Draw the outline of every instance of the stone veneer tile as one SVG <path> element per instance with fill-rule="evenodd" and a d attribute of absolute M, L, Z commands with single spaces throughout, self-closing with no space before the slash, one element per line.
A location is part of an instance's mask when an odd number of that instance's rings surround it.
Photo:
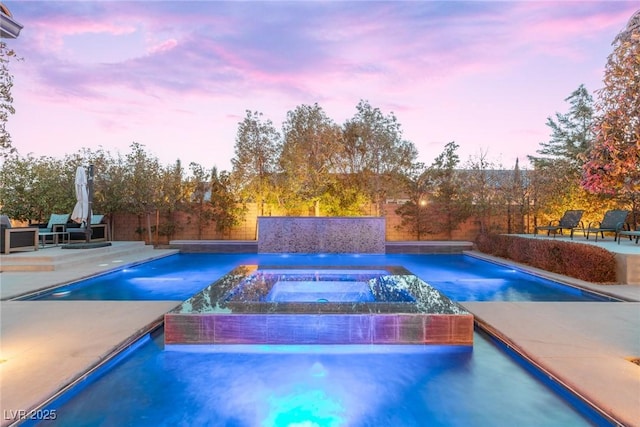
<path fill-rule="evenodd" d="M 468 345 L 472 344 L 473 320 L 473 316 L 469 315 L 451 316 L 434 314 L 429 316 L 425 319 L 425 343 L 437 343 L 460 344 L 464 344 Z"/>
<path fill-rule="evenodd" d="M 367 315 L 361 315 L 357 316 L 349 316 L 348 329 L 349 334 L 348 338 L 348 342 L 352 344 L 368 344 L 372 342 L 373 333 L 372 328 L 373 321 L 371 316 Z"/>
<path fill-rule="evenodd" d="M 225 344 L 240 344 L 263 343 L 268 342 L 267 335 L 267 318 L 263 315 L 219 315 L 210 317 L 216 317 L 215 326 L 215 343 Z"/>
<path fill-rule="evenodd" d="M 424 325 L 426 316 L 420 315 L 398 315 L 397 319 L 398 325 L 398 338 L 399 342 L 410 344 L 420 344 L 425 342 L 425 330 Z"/>
<path fill-rule="evenodd" d="M 200 329 L 200 316 L 187 316 L 176 314 L 165 314 L 165 343 L 180 343 L 182 344 L 197 343 L 201 342 Z"/>
<path fill-rule="evenodd" d="M 372 335 L 373 342 L 394 344 L 398 342 L 398 331 L 397 314 L 377 316 L 372 318 Z"/>
<path fill-rule="evenodd" d="M 344 314 L 322 315 L 304 315 L 253 314 L 249 315 L 173 315 L 168 318 L 165 330 L 166 344 L 322 344 L 430 344 L 473 345 L 473 316 L 427 315 L 410 315 L 402 314 L 380 315 L 348 315 Z"/>
<path fill-rule="evenodd" d="M 216 317 L 212 316 L 198 316 L 201 318 L 200 329 L 200 342 L 215 342 L 215 329 Z"/>
<path fill-rule="evenodd" d="M 258 240 L 258 253 L 385 253 L 386 229 L 384 218 L 376 217 L 258 217 L 258 225 L 259 233 Z"/>

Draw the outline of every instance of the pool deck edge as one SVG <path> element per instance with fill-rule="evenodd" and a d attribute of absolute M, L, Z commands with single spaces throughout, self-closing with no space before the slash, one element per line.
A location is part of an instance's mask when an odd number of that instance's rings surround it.
<path fill-rule="evenodd" d="M 85 375 L 127 345 L 133 337 L 137 337 L 151 325 L 157 324 L 164 314 L 178 305 L 181 301 L 3 301 L 0 326 L 2 339 L 0 371 L 0 405 L 3 415 L 0 425 L 4 426 L 17 424 L 20 413 L 37 409 L 51 398 L 73 383 L 83 379 Z"/>
<path fill-rule="evenodd" d="M 637 334 L 638 321 L 640 317 L 640 302 L 592 303 L 584 302 L 540 303 L 518 302 L 465 302 L 460 304 L 473 313 L 478 323 L 490 330 L 517 352 L 534 362 L 560 383 L 624 426 L 638 426 L 640 422 L 640 367 L 628 359 L 640 356 L 640 341 Z"/>

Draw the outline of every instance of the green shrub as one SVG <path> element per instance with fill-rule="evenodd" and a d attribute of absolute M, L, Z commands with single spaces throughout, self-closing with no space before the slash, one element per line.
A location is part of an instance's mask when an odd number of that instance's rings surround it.
<path fill-rule="evenodd" d="M 571 242 L 542 239 L 534 239 L 508 235 L 482 234 L 476 240 L 476 247 L 479 251 L 498 257 L 510 259 L 516 262 L 528 265 L 548 271 L 595 283 L 616 283 L 616 262 L 614 254 L 604 249 L 594 246 Z"/>

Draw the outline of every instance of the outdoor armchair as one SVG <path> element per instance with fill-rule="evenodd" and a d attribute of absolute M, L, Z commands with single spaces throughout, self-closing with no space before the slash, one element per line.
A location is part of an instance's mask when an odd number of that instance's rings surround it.
<path fill-rule="evenodd" d="M 34 227 L 12 227 L 10 220 L 5 214 L 0 217 L 0 251 L 4 254 L 8 254 L 13 251 L 29 249 L 36 250 L 38 249 L 38 228 Z"/>
<path fill-rule="evenodd" d="M 548 225 L 535 227 L 534 234 L 537 235 L 539 231 L 547 231 L 547 235 L 553 232 L 554 236 L 558 233 L 562 234 L 562 230 L 570 230 L 570 238 L 573 239 L 574 230 L 577 228 L 582 226 L 581 221 L 584 210 L 567 210 L 559 220 L 550 221 Z"/>
<path fill-rule="evenodd" d="M 624 227 L 626 219 L 630 212 L 627 210 L 610 210 L 606 212 L 602 221 L 589 223 L 588 227 L 584 229 L 585 236 L 588 240 L 591 233 L 595 233 L 595 240 L 598 241 L 598 233 L 604 239 L 604 232 L 612 232 L 615 234 L 615 238 L 617 241 L 618 234 Z"/>

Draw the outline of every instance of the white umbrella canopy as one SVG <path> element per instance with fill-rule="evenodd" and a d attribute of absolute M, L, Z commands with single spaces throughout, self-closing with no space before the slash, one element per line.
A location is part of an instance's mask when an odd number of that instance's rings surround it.
<path fill-rule="evenodd" d="M 77 223 L 81 223 L 87 219 L 89 212 L 89 204 L 88 195 L 87 178 L 85 170 L 82 166 L 79 166 L 76 171 L 75 182 L 75 187 L 77 202 L 72 212 L 71 219 Z"/>

